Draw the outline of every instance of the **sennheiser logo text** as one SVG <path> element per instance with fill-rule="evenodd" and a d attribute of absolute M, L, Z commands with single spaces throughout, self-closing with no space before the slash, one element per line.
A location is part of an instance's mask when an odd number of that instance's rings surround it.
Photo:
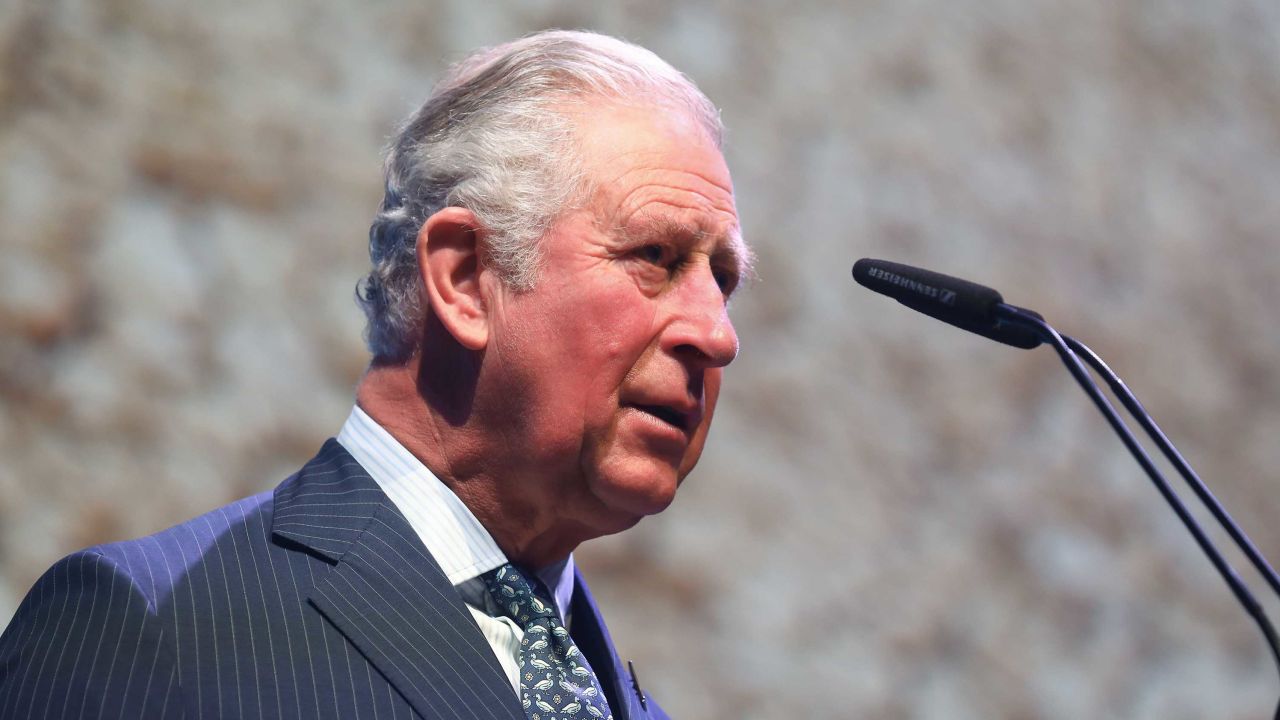
<path fill-rule="evenodd" d="M 871 277 L 895 285 L 948 306 L 954 306 L 956 302 L 956 295 L 955 291 L 934 287 L 877 267 L 871 267 L 867 273 Z"/>

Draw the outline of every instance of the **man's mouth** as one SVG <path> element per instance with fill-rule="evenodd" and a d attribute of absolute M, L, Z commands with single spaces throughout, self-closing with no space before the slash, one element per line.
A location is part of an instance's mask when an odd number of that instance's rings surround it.
<path fill-rule="evenodd" d="M 689 430 L 689 415 L 681 412 L 669 406 L 661 405 L 633 404 L 631 407 L 651 415 L 661 420 L 666 423 L 686 432 Z"/>

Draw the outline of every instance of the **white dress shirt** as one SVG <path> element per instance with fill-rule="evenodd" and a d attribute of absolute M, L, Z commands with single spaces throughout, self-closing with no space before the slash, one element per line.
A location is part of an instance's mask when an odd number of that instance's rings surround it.
<path fill-rule="evenodd" d="M 466 505 L 423 464 L 360 408 L 355 405 L 337 437 L 338 441 L 370 475 L 405 517 L 461 596 L 519 696 L 519 652 L 524 630 L 502 614 L 479 575 L 508 563 L 508 559 Z M 563 561 L 537 571 L 536 575 L 549 589 L 562 622 L 568 627 L 570 618 L 565 616 L 574 588 L 574 564 L 571 554 Z"/>

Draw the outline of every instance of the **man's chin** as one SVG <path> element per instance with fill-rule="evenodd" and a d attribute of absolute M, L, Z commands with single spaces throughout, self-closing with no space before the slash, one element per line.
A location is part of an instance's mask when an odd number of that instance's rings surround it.
<path fill-rule="evenodd" d="M 607 468 L 591 481 L 591 490 L 606 508 L 609 519 L 627 523 L 614 532 L 631 527 L 644 516 L 657 514 L 666 509 L 674 500 L 678 486 L 677 471 L 669 464 L 657 461 L 627 463 L 621 467 Z"/>

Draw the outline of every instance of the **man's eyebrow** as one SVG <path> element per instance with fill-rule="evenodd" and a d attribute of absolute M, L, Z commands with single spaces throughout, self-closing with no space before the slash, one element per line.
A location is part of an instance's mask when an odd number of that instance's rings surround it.
<path fill-rule="evenodd" d="M 716 240 L 716 249 L 713 254 L 719 258 L 726 259 L 744 276 L 751 275 L 753 267 L 754 255 L 744 241 L 738 228 L 734 226 L 728 233 L 707 230 L 702 224 L 685 222 L 671 218 L 639 217 L 616 229 L 617 234 L 625 241 L 638 244 L 672 239 L 683 242 L 696 241 L 710 237 Z"/>

